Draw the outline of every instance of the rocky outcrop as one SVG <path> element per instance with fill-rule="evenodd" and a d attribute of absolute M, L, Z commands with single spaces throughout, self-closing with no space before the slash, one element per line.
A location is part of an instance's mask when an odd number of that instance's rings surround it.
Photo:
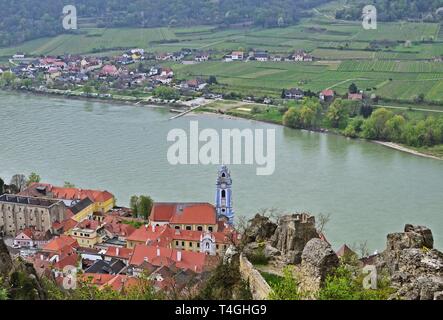
<path fill-rule="evenodd" d="M 295 214 L 285 216 L 280 219 L 277 229 L 271 239 L 272 248 L 273 247 L 280 251 L 285 260 L 286 263 L 293 264 L 299 264 L 302 259 L 302 253 L 305 246 L 312 238 L 319 238 L 315 225 L 315 218 L 307 214 Z"/>
<path fill-rule="evenodd" d="M 3 240 L 0 237 L 0 277 L 2 277 L 6 285 L 9 289 L 9 297 L 13 300 L 39 300 L 46 299 L 47 296 L 40 278 L 38 276 L 32 264 L 26 262 L 20 259 L 13 261 Z"/>
<path fill-rule="evenodd" d="M 300 290 L 307 292 L 317 292 L 323 285 L 326 279 L 326 276 L 339 266 L 339 258 L 328 243 L 318 238 L 314 238 L 307 243 L 303 251 L 301 258 L 302 259 L 300 271 Z"/>
<path fill-rule="evenodd" d="M 244 233 L 243 238 L 244 243 L 247 244 L 255 242 L 263 242 L 269 240 L 274 234 L 277 227 L 276 223 L 272 222 L 270 218 L 262 215 L 257 214 L 254 218 L 249 221 L 249 224 Z"/>
<path fill-rule="evenodd" d="M 8 273 L 9 273 L 12 268 L 13 263 L 11 257 L 5 244 L 3 240 L 0 237 L 0 275 L 4 275 Z"/>
<path fill-rule="evenodd" d="M 418 226 L 406 225 L 403 233 L 395 233 L 387 235 L 387 248 L 378 258 L 378 267 L 387 270 L 390 275 L 392 286 L 398 291 L 390 298 L 395 299 L 418 300 L 427 300 L 440 299 L 443 288 L 443 253 L 433 248 L 433 237 L 432 232 L 429 228 Z"/>

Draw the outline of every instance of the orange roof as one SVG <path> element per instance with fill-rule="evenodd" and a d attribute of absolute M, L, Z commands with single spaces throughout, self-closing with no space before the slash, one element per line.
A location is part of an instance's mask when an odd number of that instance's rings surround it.
<path fill-rule="evenodd" d="M 133 252 L 133 249 L 124 248 L 120 248 L 112 246 L 108 247 L 106 252 L 104 255 L 111 257 L 115 257 L 117 258 L 129 260 L 129 259 Z"/>
<path fill-rule="evenodd" d="M 43 251 L 56 252 L 62 252 L 64 248 L 69 247 L 73 248 L 74 247 L 78 247 L 78 244 L 76 240 L 69 236 L 63 235 L 60 236 L 55 238 L 45 245 L 42 249 Z"/>
<path fill-rule="evenodd" d="M 105 202 L 115 197 L 110 192 L 106 191 L 93 190 L 74 188 L 69 188 L 57 187 L 50 184 L 38 183 L 33 183 L 26 189 L 20 193 L 20 195 L 37 197 L 41 197 L 43 195 L 36 188 L 46 188 L 47 196 L 50 192 L 53 198 L 61 199 L 66 200 L 82 200 L 88 197 L 95 202 Z"/>
<path fill-rule="evenodd" d="M 214 206 L 208 203 L 157 203 L 153 206 L 150 217 L 150 220 L 154 222 L 168 222 L 174 224 L 189 224 L 206 225 L 210 224 L 214 225 L 217 224 L 216 211 Z"/>
<path fill-rule="evenodd" d="M 154 244 L 164 247 L 168 246 L 172 240 L 170 233 L 170 228 L 167 226 L 154 227 L 144 225 L 138 229 L 133 232 L 128 238 L 127 236 L 127 241 L 141 242 L 145 244 L 148 243 Z"/>
<path fill-rule="evenodd" d="M 100 290 L 105 287 L 109 287 L 116 291 L 120 291 L 125 288 L 126 289 L 135 286 L 139 284 L 139 279 L 135 278 L 124 275 L 97 274 L 93 273 L 85 273 L 78 279 L 84 281 L 89 282 L 93 285 L 98 286 Z"/>
<path fill-rule="evenodd" d="M 195 272 L 202 272 L 205 265 L 207 255 L 203 253 L 184 251 L 180 251 L 173 249 L 155 246 L 137 245 L 131 258 L 128 264 L 135 266 L 140 266 L 147 261 L 150 264 L 156 266 L 174 266 L 180 269 L 189 269 Z M 179 259 L 178 252 L 181 252 L 181 259 Z"/>

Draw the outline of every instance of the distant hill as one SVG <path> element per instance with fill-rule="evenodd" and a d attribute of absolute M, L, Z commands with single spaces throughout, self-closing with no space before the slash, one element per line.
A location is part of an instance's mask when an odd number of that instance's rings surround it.
<path fill-rule="evenodd" d="M 330 1 L 331 0 L 130 0 L 124 1 L 118 0 L 0 0 L 0 46 L 9 46 L 40 37 L 53 36 L 67 31 L 62 28 L 62 9 L 64 5 L 71 4 L 76 6 L 79 19 L 86 26 L 91 26 L 91 21 L 98 27 L 148 27 L 171 26 L 214 25 L 251 24 L 266 27 L 274 27 L 280 25 L 288 25 L 296 23 L 300 17 L 306 14 L 306 10 Z"/>
<path fill-rule="evenodd" d="M 392 21 L 412 19 L 414 20 L 433 21 L 441 21 L 443 17 L 443 10 L 438 10 L 439 8 L 443 8 L 443 0 L 348 0 L 345 8 L 336 11 L 336 19 L 353 20 L 357 20 L 361 19 L 363 7 L 371 4 L 376 6 L 378 14 L 378 21 Z"/>

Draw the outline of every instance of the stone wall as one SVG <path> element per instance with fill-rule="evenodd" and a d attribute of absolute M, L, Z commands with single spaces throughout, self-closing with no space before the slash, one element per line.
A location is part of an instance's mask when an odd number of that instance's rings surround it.
<path fill-rule="evenodd" d="M 269 285 L 258 271 L 254 267 L 245 256 L 241 255 L 240 258 L 240 273 L 244 281 L 248 282 L 250 287 L 251 292 L 254 300 L 267 300 L 269 296 L 272 291 L 271 287 Z"/>

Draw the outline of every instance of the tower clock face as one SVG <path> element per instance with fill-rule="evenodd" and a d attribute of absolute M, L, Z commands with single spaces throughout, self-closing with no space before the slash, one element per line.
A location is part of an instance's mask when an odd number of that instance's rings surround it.
<path fill-rule="evenodd" d="M 225 189 L 227 187 L 226 184 L 227 183 L 222 183 L 221 186 L 221 188 Z"/>

